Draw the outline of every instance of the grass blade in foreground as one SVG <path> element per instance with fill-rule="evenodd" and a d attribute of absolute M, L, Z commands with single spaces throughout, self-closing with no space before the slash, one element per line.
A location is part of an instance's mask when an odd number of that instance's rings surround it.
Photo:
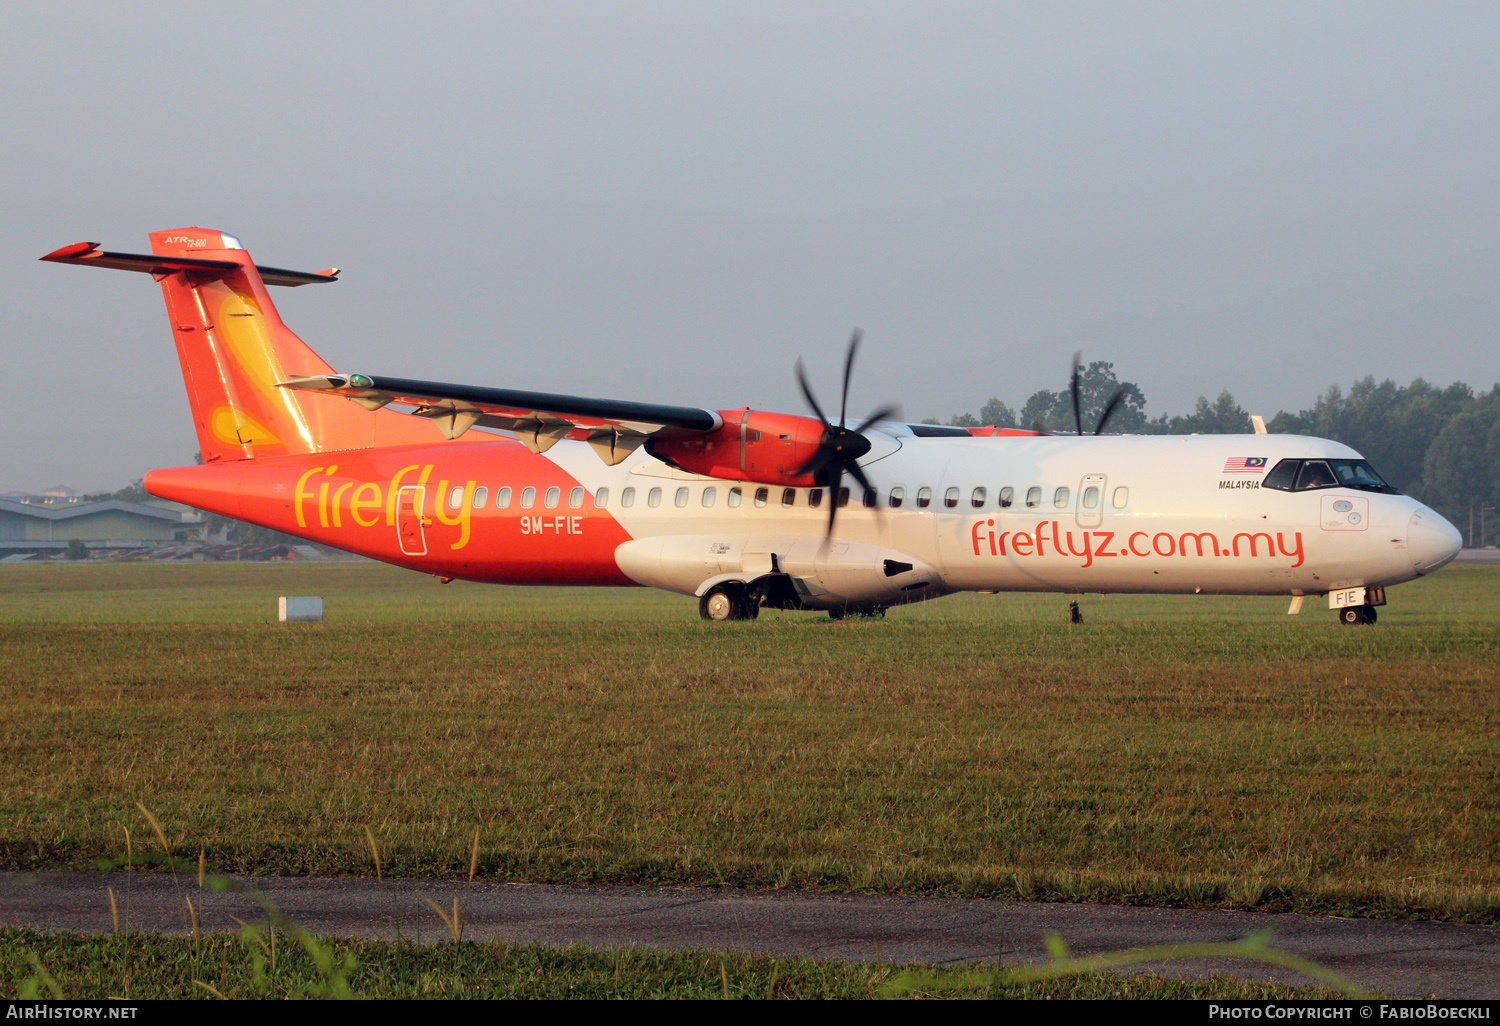
<path fill-rule="evenodd" d="M 1043 964 L 993 971 L 973 970 L 942 976 L 927 972 L 905 972 L 882 987 L 881 996 L 898 997 L 957 991 L 990 991 L 994 989 L 1088 975 L 1131 966 L 1185 959 L 1242 959 L 1290 969 L 1320 982 L 1333 991 L 1349 997 L 1362 998 L 1370 995 L 1339 974 L 1307 959 L 1270 948 L 1271 932 L 1254 933 L 1236 942 L 1166 944 L 1073 959 L 1057 934 L 1048 934 L 1048 945 L 1053 957 Z"/>

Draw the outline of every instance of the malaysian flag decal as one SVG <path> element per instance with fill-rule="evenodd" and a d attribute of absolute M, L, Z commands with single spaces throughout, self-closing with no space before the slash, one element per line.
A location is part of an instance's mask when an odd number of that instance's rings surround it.
<path fill-rule="evenodd" d="M 1232 457 L 1226 460 L 1222 473 L 1228 474 L 1233 473 L 1262 473 L 1266 470 L 1267 457 Z"/>

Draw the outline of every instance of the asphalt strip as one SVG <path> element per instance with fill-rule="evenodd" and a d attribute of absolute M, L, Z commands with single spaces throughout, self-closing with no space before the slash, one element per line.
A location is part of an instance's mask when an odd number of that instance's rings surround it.
<path fill-rule="evenodd" d="M 1363 986 L 1396 996 L 1500 999 L 1500 928 L 1459 924 L 1120 906 L 1054 904 L 879 895 L 842 895 L 737 890 L 566 886 L 336 878 L 234 878 L 232 891 L 201 890 L 192 875 L 0 872 L 0 924 L 48 931 L 111 932 L 114 927 L 108 890 L 113 891 L 122 929 L 177 934 L 192 932 L 186 898 L 191 898 L 202 932 L 238 930 L 233 917 L 252 923 L 265 917 L 249 890 L 257 890 L 287 918 L 316 934 L 435 942 L 449 935 L 429 901 L 449 911 L 457 897 L 464 938 L 566 946 L 724 949 L 837 961 L 952 964 L 1022 964 L 1045 960 L 1045 934 L 1055 931 L 1078 957 L 1166 943 L 1227 942 L 1269 929 L 1273 948 L 1312 960 Z M 1277 967 L 1239 960 L 1186 960 L 1143 964 L 1137 967 L 1181 976 L 1220 973 L 1305 985 L 1307 978 Z"/>

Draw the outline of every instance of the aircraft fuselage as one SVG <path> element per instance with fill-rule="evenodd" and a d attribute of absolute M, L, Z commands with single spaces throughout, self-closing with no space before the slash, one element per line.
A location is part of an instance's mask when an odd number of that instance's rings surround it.
<path fill-rule="evenodd" d="M 1337 487 L 1291 493 L 1262 487 L 1265 471 L 1284 458 L 1359 458 L 1346 445 L 1302 436 L 1159 436 L 927 438 L 871 431 L 875 444 L 862 464 L 877 490 L 876 508 L 866 508 L 858 488 L 838 514 L 836 534 L 826 545 L 828 491 L 708 478 L 678 470 L 641 451 L 615 467 L 604 466 L 584 443 L 562 441 L 542 456 L 509 439 L 336 452 L 155 471 L 146 480 L 151 492 L 363 555 L 446 577 L 507 584 L 649 585 L 693 595 L 717 580 L 747 581 L 773 569 L 807 583 L 800 600 L 806 608 L 891 605 L 963 590 L 1315 595 L 1350 586 L 1391 586 L 1438 568 L 1457 550 L 1453 528 L 1410 497 Z"/>

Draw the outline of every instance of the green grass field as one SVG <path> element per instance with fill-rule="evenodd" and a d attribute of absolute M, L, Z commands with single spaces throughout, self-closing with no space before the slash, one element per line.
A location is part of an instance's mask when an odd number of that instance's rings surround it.
<path fill-rule="evenodd" d="M 662 952 L 641 948 L 598 950 L 463 941 L 424 946 L 405 942 L 339 940 L 302 942 L 282 936 L 274 948 L 269 933 L 209 936 L 199 939 L 139 935 L 84 937 L 0 928 L 0 980 L 13 981 L 16 996 L 78 1000 L 223 998 L 236 999 L 351 997 L 383 999 L 864 999 L 892 995 L 904 977 L 900 967 L 777 958 L 733 952 Z M 1046 980 L 1002 980 L 977 987 L 969 977 L 973 967 L 921 969 L 922 984 L 901 991 L 907 996 L 1006 998 L 1305 1000 L 1340 996 L 1327 988 L 1286 986 L 1218 976 L 1179 980 L 1157 974 L 1080 973 Z"/>
<path fill-rule="evenodd" d="M 135 862 L 160 850 L 136 802 L 157 815 L 177 856 L 232 872 L 374 875 L 365 829 L 375 834 L 387 876 L 466 877 L 477 829 L 481 877 L 552 882 L 683 883 L 1138 903 L 1500 922 L 1500 693 L 1500 569 L 1462 566 L 1394 590 L 1377 627 L 1343 628 L 1314 600 L 1294 619 L 1282 599 L 1085 597 L 1085 625 L 1068 626 L 1063 596 L 963 596 L 895 611 L 885 621 L 836 623 L 804 613 L 722 625 L 699 622 L 693 600 L 642 590 L 517 589 L 450 584 L 366 562 L 292 565 L 111 565 L 0 567 L 0 866 L 74 869 L 125 860 L 128 828 Z M 329 617 L 321 624 L 274 623 L 280 594 L 323 594 Z"/>

